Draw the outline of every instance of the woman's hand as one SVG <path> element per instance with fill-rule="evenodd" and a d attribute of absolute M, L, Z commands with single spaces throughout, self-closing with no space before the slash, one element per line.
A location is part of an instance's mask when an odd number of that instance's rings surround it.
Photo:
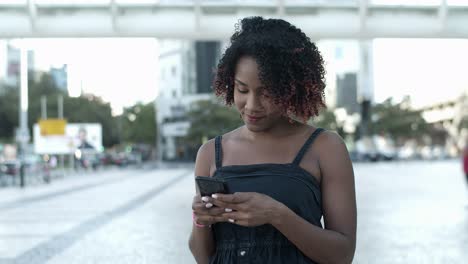
<path fill-rule="evenodd" d="M 232 194 L 215 194 L 208 200 L 219 208 L 226 208 L 223 217 L 228 221 L 243 226 L 250 226 L 248 227 L 259 226 L 265 224 L 270 224 L 279 216 L 281 211 L 284 206 L 283 204 L 266 195 L 253 192 L 239 192 Z"/>
<path fill-rule="evenodd" d="M 202 225 L 209 226 L 215 223 L 220 222 L 224 222 L 228 221 L 228 218 L 224 217 L 222 213 L 225 213 L 225 208 L 221 208 L 213 205 L 211 197 L 202 197 L 198 194 L 194 197 L 192 205 L 192 209 L 194 213 L 194 220 L 196 224 Z"/>

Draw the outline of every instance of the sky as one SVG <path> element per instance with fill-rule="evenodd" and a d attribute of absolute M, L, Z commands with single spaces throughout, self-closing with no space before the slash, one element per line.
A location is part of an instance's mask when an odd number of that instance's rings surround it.
<path fill-rule="evenodd" d="M 26 45 L 34 51 L 34 67 L 43 71 L 47 71 L 52 67 L 60 67 L 64 64 L 67 64 L 69 92 L 70 96 L 79 96 L 81 92 L 94 94 L 102 97 L 104 101 L 111 103 L 115 115 L 122 112 L 123 107 L 130 106 L 138 102 L 146 103 L 155 99 L 157 91 L 158 61 L 158 44 L 155 38 L 123 38 L 61 39 L 45 38 L 47 39 L 28 39 Z M 15 46 L 20 42 L 13 42 Z"/>
<path fill-rule="evenodd" d="M 410 96 L 413 107 L 417 108 L 440 102 L 448 101 L 458 97 L 464 92 L 468 93 L 468 76 L 466 72 L 468 65 L 468 39 L 374 39 L 372 42 L 374 102 L 380 103 L 390 97 L 397 102 L 405 96 Z M 328 40 L 317 43 L 326 63 L 326 70 L 332 74 L 341 74 L 349 72 L 358 72 L 360 59 L 359 54 L 359 42 L 352 40 L 339 41 Z M 327 75 L 327 79 L 332 77 Z"/>
<path fill-rule="evenodd" d="M 449 100 L 460 95 L 464 92 L 468 92 L 468 40 L 446 39 L 378 39 L 374 41 L 374 81 L 376 96 L 376 101 L 380 101 L 390 97 L 400 98 L 405 95 L 410 95 L 412 103 L 415 107 L 437 102 Z"/>

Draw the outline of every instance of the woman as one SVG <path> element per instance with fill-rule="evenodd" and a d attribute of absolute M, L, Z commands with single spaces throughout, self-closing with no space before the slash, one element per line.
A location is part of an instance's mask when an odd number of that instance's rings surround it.
<path fill-rule="evenodd" d="M 302 31 L 283 20 L 254 17 L 242 19 L 240 28 L 231 36 L 231 45 L 220 60 L 214 84 L 215 93 L 224 99 L 227 105 L 235 105 L 245 125 L 205 143 L 198 151 L 195 168 L 195 175 L 223 179 L 227 184 L 231 194 L 216 194 L 211 197 L 195 196 L 192 204 L 194 223 L 189 245 L 197 263 L 351 263 L 355 252 L 356 230 L 356 208 L 353 169 L 345 144 L 337 134 L 307 125 L 306 121 L 317 114 L 324 105 L 324 73 L 323 60 L 317 48 Z M 320 222 L 323 215 L 324 229 Z"/>

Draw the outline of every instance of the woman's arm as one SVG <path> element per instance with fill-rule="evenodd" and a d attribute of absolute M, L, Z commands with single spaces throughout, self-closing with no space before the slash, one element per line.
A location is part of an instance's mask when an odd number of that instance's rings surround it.
<path fill-rule="evenodd" d="M 330 132 L 326 132 L 316 139 L 314 146 L 318 148 L 321 176 L 322 205 L 324 216 L 325 230 L 311 224 L 296 214 L 284 205 L 279 204 L 279 209 L 274 211 L 278 214 L 273 219 L 271 224 L 289 239 L 293 243 L 306 255 L 310 258 L 320 263 L 351 263 L 354 256 L 356 241 L 356 224 L 357 220 L 355 190 L 353 169 L 346 146 L 342 140 L 337 134 Z"/>
<path fill-rule="evenodd" d="M 197 263 L 201 263 L 205 264 L 209 262 L 209 258 L 214 254 L 215 248 L 213 236 L 211 228 L 207 227 L 197 227 L 193 225 L 191 234 L 189 240 L 189 247 Z M 211 140 L 201 146 L 197 154 L 195 166 L 195 176 L 210 176 L 210 167 L 213 160 L 214 146 L 214 142 Z"/>

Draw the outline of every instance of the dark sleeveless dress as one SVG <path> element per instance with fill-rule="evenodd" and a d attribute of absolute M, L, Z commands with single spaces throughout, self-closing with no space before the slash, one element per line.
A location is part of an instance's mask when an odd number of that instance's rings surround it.
<path fill-rule="evenodd" d="M 222 166 L 222 155 L 221 136 L 216 137 L 215 141 L 216 159 L 216 165 L 217 169 L 213 176 L 225 180 L 231 193 L 238 192 L 256 192 L 265 194 L 286 205 L 298 215 L 312 224 L 321 227 L 322 207 L 320 186 L 315 177 L 299 166 L 306 151 L 323 129 L 317 128 L 305 143 L 292 163 L 284 164 L 276 164 L 270 163 L 262 164 Z M 244 227 L 229 223 L 217 223 L 212 226 L 215 240 L 216 248 L 215 254 L 210 259 L 210 264 L 229 264 L 256 263 L 260 264 L 299 263 L 315 263 L 307 257 L 293 244 L 275 228 L 270 224 L 254 227 Z"/>

